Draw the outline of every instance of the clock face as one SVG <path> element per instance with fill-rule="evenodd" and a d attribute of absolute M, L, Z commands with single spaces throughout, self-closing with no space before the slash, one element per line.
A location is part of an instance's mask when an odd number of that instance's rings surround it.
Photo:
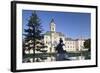
<path fill-rule="evenodd" d="M 53 32 L 54 31 L 54 27 L 52 27 Z"/>

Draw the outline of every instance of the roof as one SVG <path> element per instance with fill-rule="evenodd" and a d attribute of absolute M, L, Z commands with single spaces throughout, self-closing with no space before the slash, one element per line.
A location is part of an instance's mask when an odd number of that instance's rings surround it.
<path fill-rule="evenodd" d="M 70 41 L 77 41 L 75 39 L 69 38 L 65 38 L 65 40 Z"/>
<path fill-rule="evenodd" d="M 55 32 L 60 36 L 64 36 L 64 34 L 60 32 Z"/>
<path fill-rule="evenodd" d="M 51 23 L 55 21 L 54 20 L 52 17 Z"/>
<path fill-rule="evenodd" d="M 81 41 L 79 40 L 84 41 L 84 39 L 75 39 L 69 38 L 65 38 L 65 40 L 70 41 Z"/>
<path fill-rule="evenodd" d="M 60 36 L 64 36 L 64 34 L 60 32 L 48 31 L 43 35 L 50 35 L 51 33 L 55 33 L 59 35 Z"/>

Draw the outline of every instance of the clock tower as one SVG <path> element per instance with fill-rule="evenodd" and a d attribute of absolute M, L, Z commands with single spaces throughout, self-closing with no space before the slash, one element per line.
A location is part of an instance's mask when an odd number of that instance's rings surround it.
<path fill-rule="evenodd" d="M 55 25 L 54 20 L 53 18 L 50 23 L 50 31 L 56 32 L 55 31 L 55 27 L 56 29 Z"/>

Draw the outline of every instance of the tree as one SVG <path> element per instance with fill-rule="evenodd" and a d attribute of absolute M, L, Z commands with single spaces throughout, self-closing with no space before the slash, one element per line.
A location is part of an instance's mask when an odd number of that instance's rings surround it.
<path fill-rule="evenodd" d="M 84 46 L 86 49 L 87 47 L 89 52 L 91 49 L 91 39 L 87 39 L 86 41 L 85 39 Z"/>
<path fill-rule="evenodd" d="M 43 42 L 43 40 L 42 27 L 40 21 L 40 19 L 36 13 L 36 11 L 33 11 L 30 17 L 29 16 L 28 25 L 27 23 L 28 28 L 26 29 L 24 29 L 25 34 L 22 34 L 26 37 L 24 39 L 25 41 L 23 46 L 26 50 L 30 51 L 31 48 L 33 51 L 33 61 L 35 61 L 35 55 L 36 55 L 35 51 L 39 51 L 43 53 L 44 53 L 47 51 L 42 49 L 46 47 Z M 24 50 L 24 49 L 23 48 L 23 50 Z"/>

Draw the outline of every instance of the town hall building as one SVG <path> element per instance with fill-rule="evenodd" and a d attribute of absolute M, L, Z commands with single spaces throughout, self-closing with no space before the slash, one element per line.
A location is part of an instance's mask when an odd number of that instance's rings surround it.
<path fill-rule="evenodd" d="M 47 47 L 43 49 L 47 51 L 47 53 L 55 53 L 56 52 L 55 48 L 56 50 L 55 46 L 56 48 L 59 43 L 60 37 L 63 41 L 63 45 L 64 43 L 63 49 L 68 52 L 75 52 L 82 51 L 82 50 L 84 46 L 84 40 L 82 39 L 75 39 L 69 38 L 66 36 L 61 32 L 57 32 L 56 29 L 56 25 L 54 21 L 54 19 L 52 19 L 50 23 L 50 31 L 45 32 L 44 34 L 44 38 L 42 40 L 43 42 Z M 26 54 L 30 54 L 28 53 L 33 54 L 33 49 L 30 49 L 29 52 L 26 48 L 25 52 Z M 35 52 L 38 53 L 43 53 L 36 50 Z"/>
<path fill-rule="evenodd" d="M 56 25 L 54 21 L 54 19 L 52 19 L 50 23 L 50 31 L 47 31 L 44 35 L 44 44 L 48 47 L 44 48 L 46 49 L 48 53 L 54 53 L 56 51 L 55 48 L 57 45 L 58 44 L 59 44 L 60 37 L 63 41 L 64 45 L 63 47 L 65 51 L 66 50 L 68 52 L 74 52 L 81 51 L 83 49 L 84 45 L 84 40 L 80 38 L 81 39 L 75 39 L 69 38 L 66 36 L 61 32 L 57 32 L 56 29 Z"/>

